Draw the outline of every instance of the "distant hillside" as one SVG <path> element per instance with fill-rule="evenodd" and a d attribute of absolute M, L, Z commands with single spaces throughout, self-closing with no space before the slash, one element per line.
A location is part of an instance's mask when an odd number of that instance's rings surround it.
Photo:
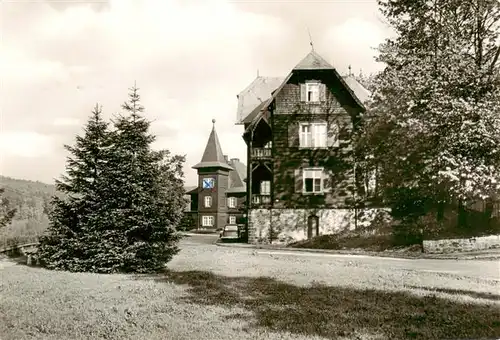
<path fill-rule="evenodd" d="M 47 212 L 52 197 L 56 192 L 55 186 L 51 184 L 13 178 L 4 176 L 0 176 L 0 187 L 5 188 L 4 196 L 9 200 L 10 206 L 17 209 L 15 219 L 27 219 L 38 218 Z"/>
<path fill-rule="evenodd" d="M 0 187 L 5 188 L 4 197 L 8 199 L 10 207 L 15 208 L 16 212 L 14 219 L 10 225 L 0 229 L 0 249 L 10 247 L 16 244 L 24 244 L 37 241 L 49 225 L 48 215 L 47 214 L 50 209 L 50 203 L 53 196 L 57 193 L 54 185 L 33 181 L 10 178 L 11 177 L 0 176 Z"/>

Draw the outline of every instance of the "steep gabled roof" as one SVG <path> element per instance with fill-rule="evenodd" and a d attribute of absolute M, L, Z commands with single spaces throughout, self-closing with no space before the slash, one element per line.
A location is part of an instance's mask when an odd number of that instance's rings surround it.
<path fill-rule="evenodd" d="M 271 97 L 271 93 L 283 82 L 283 77 L 266 77 L 258 76 L 253 82 L 237 95 L 238 99 L 237 118 L 236 124 L 242 124 L 248 121 L 247 117 L 256 107 L 264 102 Z M 253 117 L 249 120 L 253 119 Z"/>
<path fill-rule="evenodd" d="M 239 159 L 231 159 L 229 163 L 234 169 L 229 172 L 229 183 L 227 193 L 231 193 L 246 192 L 246 184 L 244 181 L 246 177 L 247 168 L 245 164 L 239 161 Z"/>
<path fill-rule="evenodd" d="M 198 187 L 196 186 L 187 186 L 185 187 L 184 188 L 185 194 L 189 194 L 192 191 Z"/>
<path fill-rule="evenodd" d="M 239 174 L 236 170 L 232 170 L 229 174 L 229 181 L 228 188 L 234 187 L 238 187 L 243 186 L 243 182 L 242 179 Z M 234 165 L 233 163 L 233 167 L 234 169 Z"/>
<path fill-rule="evenodd" d="M 291 77 L 293 73 L 291 72 L 282 82 L 276 90 L 274 90 L 270 98 L 267 99 L 263 104 L 258 107 L 260 107 L 259 111 L 256 112 L 255 117 L 245 131 L 245 133 L 250 130 L 255 128 L 261 119 L 265 119 L 267 122 L 267 114 L 266 116 L 268 106 L 270 105 L 277 95 L 286 84 Z"/>
<path fill-rule="evenodd" d="M 228 170 L 232 170 L 232 168 L 225 160 L 215 128 L 215 120 L 213 120 L 214 125 L 209 137 L 202 159 L 203 160 L 191 168 L 197 169 L 211 167 L 222 168 Z"/>
<path fill-rule="evenodd" d="M 371 94 L 371 93 L 352 76 L 340 76 L 336 69 L 323 58 L 313 50 L 309 53 L 294 67 L 290 73 L 282 82 L 276 90 L 274 90 L 270 98 L 256 107 L 250 115 L 253 116 L 251 122 L 248 118 L 244 121 L 250 123 L 245 131 L 244 135 L 249 131 L 255 128 L 261 119 L 267 120 L 267 109 L 272 102 L 293 75 L 294 71 L 313 70 L 331 70 L 351 95 L 360 107 L 364 108 L 364 104 Z"/>
<path fill-rule="evenodd" d="M 247 123 L 251 123 L 256 116 L 265 108 L 269 98 L 266 99 L 266 100 L 261 103 L 251 112 L 245 117 L 242 121 L 243 124 Z"/>
<path fill-rule="evenodd" d="M 309 70 L 330 69 L 334 70 L 333 69 L 335 68 L 331 65 L 323 58 L 313 50 L 303 58 L 293 69 L 294 70 Z"/>
<path fill-rule="evenodd" d="M 364 104 L 371 96 L 371 92 L 355 79 L 355 77 L 351 75 L 343 76 L 344 80 L 348 86 L 359 100 L 361 102 Z"/>

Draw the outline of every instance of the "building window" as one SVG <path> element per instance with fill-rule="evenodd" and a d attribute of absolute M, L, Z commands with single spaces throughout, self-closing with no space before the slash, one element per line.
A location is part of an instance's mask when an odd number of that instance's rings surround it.
<path fill-rule="evenodd" d="M 231 208 L 236 208 L 236 204 L 237 202 L 236 197 L 229 197 L 228 200 L 228 207 Z"/>
<path fill-rule="evenodd" d="M 323 168 L 306 168 L 303 172 L 303 193 L 323 193 Z"/>
<path fill-rule="evenodd" d="M 210 196 L 205 196 L 204 199 L 204 206 L 205 208 L 209 208 L 212 207 L 212 197 Z"/>
<path fill-rule="evenodd" d="M 214 216 L 202 216 L 202 226 L 205 227 L 210 227 L 214 225 Z"/>
<path fill-rule="evenodd" d="M 319 102 L 320 100 L 319 91 L 320 93 L 320 88 L 319 83 L 306 83 L 305 90 L 306 88 L 306 102 Z"/>
<path fill-rule="evenodd" d="M 301 123 L 299 130 L 299 143 L 300 147 L 307 148 L 318 148 L 327 147 L 327 123 Z"/>
<path fill-rule="evenodd" d="M 269 181 L 261 181 L 260 184 L 260 194 L 263 195 L 270 195 L 271 193 L 271 182 Z"/>
<path fill-rule="evenodd" d="M 230 217 L 229 215 L 229 224 L 236 224 L 236 216 L 231 215 Z"/>

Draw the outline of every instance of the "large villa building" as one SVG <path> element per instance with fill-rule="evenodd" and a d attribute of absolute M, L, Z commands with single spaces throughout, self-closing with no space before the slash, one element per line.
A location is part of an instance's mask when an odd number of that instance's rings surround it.
<path fill-rule="evenodd" d="M 341 76 L 336 69 L 313 50 L 309 53 L 283 78 L 259 76 L 246 88 L 238 94 L 237 125 L 243 125 L 242 137 L 247 144 L 247 158 L 244 163 L 224 156 L 214 125 L 211 132 L 201 161 L 192 167 L 198 171 L 198 186 L 187 191 L 191 198 L 190 210 L 197 228 L 218 229 L 227 224 L 241 224 L 246 227 L 249 243 L 289 242 L 313 237 L 317 235 L 334 233 L 344 228 L 353 228 L 357 221 L 359 197 L 369 197 L 366 187 L 359 185 L 359 176 L 354 163 L 352 136 L 361 113 L 365 111 L 364 103 L 371 95 L 352 75 Z"/>

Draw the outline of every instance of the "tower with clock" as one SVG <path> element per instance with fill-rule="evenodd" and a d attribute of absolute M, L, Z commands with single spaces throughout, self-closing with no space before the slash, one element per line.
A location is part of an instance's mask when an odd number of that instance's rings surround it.
<path fill-rule="evenodd" d="M 228 209 L 226 201 L 226 191 L 229 185 L 229 172 L 234 169 L 228 163 L 223 154 L 215 128 L 215 119 L 212 121 L 213 127 L 208 139 L 201 161 L 192 167 L 197 170 L 198 176 L 198 219 L 197 224 L 198 228 L 207 229 L 213 229 L 222 228 L 226 223 L 228 217 L 227 213 Z"/>

